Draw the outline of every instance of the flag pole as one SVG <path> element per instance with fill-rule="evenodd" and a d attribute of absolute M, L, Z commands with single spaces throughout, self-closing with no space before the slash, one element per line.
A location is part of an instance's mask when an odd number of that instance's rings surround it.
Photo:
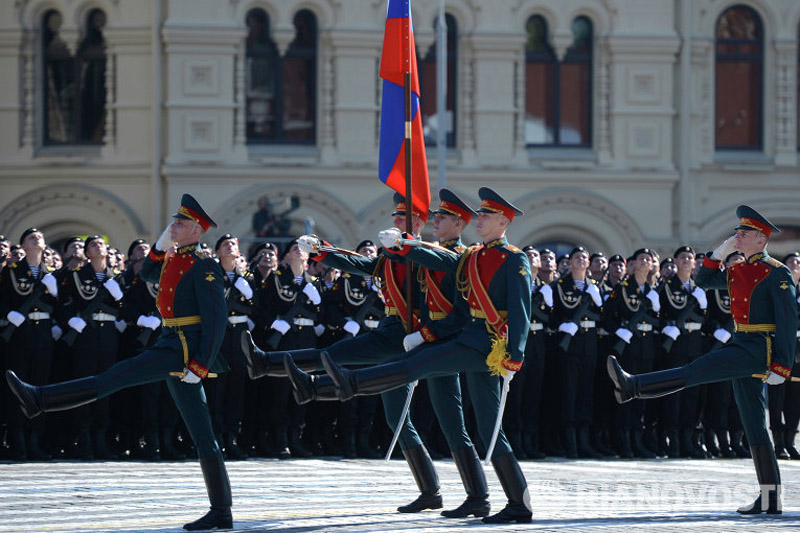
<path fill-rule="evenodd" d="M 406 231 L 409 236 L 414 235 L 412 220 L 413 216 L 412 173 L 412 140 L 411 77 L 410 66 L 412 50 L 410 48 L 410 5 L 409 7 L 409 16 L 404 23 L 402 35 L 403 41 L 402 46 L 403 54 L 405 117 L 405 178 L 406 190 L 405 194 L 406 212 Z M 407 333 L 411 333 L 413 328 L 413 287 L 412 264 L 408 261 L 406 272 L 406 290 L 407 314 L 406 319 Z"/>

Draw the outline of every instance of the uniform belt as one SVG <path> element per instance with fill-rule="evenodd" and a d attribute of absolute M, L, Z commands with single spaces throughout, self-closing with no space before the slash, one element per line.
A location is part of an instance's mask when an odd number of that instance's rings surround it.
<path fill-rule="evenodd" d="M 50 315 L 49 313 L 41 312 L 32 312 L 27 315 L 27 319 L 34 320 L 45 320 L 50 319 Z"/>
<path fill-rule="evenodd" d="M 201 317 L 198 315 L 194 315 L 190 316 L 171 318 L 162 318 L 162 326 L 167 327 L 173 328 L 197 324 L 201 324 Z"/>
<path fill-rule="evenodd" d="M 107 313 L 101 312 L 97 312 L 99 313 L 93 313 L 91 317 L 93 321 L 116 321 L 116 317 L 113 315 Z"/>
<path fill-rule="evenodd" d="M 580 321 L 578 325 L 582 328 L 592 328 L 596 327 L 596 322 L 591 320 L 587 320 L 583 321 Z"/>
<path fill-rule="evenodd" d="M 229 316 L 228 319 L 229 324 L 237 324 L 246 323 L 248 319 L 248 316 L 244 315 L 238 315 L 236 316 Z"/>
<path fill-rule="evenodd" d="M 363 322 L 364 326 L 365 326 L 370 329 L 374 329 L 378 327 L 379 325 L 379 320 L 375 320 L 365 319 Z"/>
<path fill-rule="evenodd" d="M 395 307 L 385 306 L 384 312 L 385 311 L 385 316 L 398 316 L 400 315 L 399 310 Z M 416 316 L 420 315 L 419 314 L 419 310 L 414 308 L 413 313 Z"/>
<path fill-rule="evenodd" d="M 776 332 L 776 324 L 746 324 L 734 323 L 734 328 L 735 332 Z"/>
<path fill-rule="evenodd" d="M 703 327 L 701 323 L 693 322 L 686 322 L 685 324 L 685 328 L 687 332 L 690 332 L 699 330 Z"/>
<path fill-rule="evenodd" d="M 636 324 L 636 329 L 640 331 L 646 332 L 654 330 L 653 329 L 653 325 L 648 323 L 638 323 L 640 324 Z"/>
<path fill-rule="evenodd" d="M 448 316 L 448 313 L 443 311 L 429 311 L 429 316 L 432 321 L 435 321 L 443 319 Z"/>
<path fill-rule="evenodd" d="M 530 323 L 529 330 L 533 332 L 536 331 L 543 330 L 545 326 L 541 323 L 537 322 Z"/>
<path fill-rule="evenodd" d="M 312 326 L 314 325 L 314 321 L 310 319 L 306 318 L 296 318 L 292 319 L 292 324 L 299 326 Z"/>
<path fill-rule="evenodd" d="M 475 318 L 486 319 L 486 315 L 484 311 L 476 309 L 470 308 L 470 315 Z M 502 318 L 506 318 L 508 315 L 508 311 L 504 310 L 499 310 L 498 313 Z"/>

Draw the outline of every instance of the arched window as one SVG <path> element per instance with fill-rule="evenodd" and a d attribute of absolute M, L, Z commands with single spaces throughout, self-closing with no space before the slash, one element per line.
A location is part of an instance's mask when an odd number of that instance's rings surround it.
<path fill-rule="evenodd" d="M 763 116 L 762 112 L 763 94 L 763 32 L 761 20 L 755 11 L 748 7 L 739 5 L 728 9 L 721 14 L 716 25 L 716 149 L 749 149 L 756 150 L 762 148 Z"/>
<path fill-rule="evenodd" d="M 87 14 L 85 34 L 73 58 L 59 34 L 63 19 L 58 11 L 48 11 L 43 18 L 42 39 L 44 114 L 44 131 L 43 140 L 45 145 L 66 144 L 101 144 L 103 140 L 106 109 L 106 57 L 105 44 L 102 32 L 106 22 L 106 14 L 97 8 Z"/>
<path fill-rule="evenodd" d="M 316 98 L 317 26 L 316 17 L 308 10 L 299 11 L 294 17 L 295 37 L 282 58 L 270 35 L 270 22 L 267 13 L 260 9 L 252 9 L 246 16 L 247 29 L 246 100 L 247 141 L 252 144 L 281 142 L 286 143 L 314 144 L 316 134 Z"/>
<path fill-rule="evenodd" d="M 423 57 L 418 56 L 418 64 L 420 88 L 420 104 L 422 112 L 423 129 L 426 145 L 435 146 L 437 141 L 437 133 L 440 121 L 437 107 L 436 40 Z M 455 147 L 456 115 L 456 94 L 457 36 L 457 22 L 451 14 L 445 14 L 446 32 L 446 55 L 447 59 L 446 78 L 445 112 L 443 118 L 446 129 L 446 147 Z M 433 31 L 437 32 L 438 16 Z"/>
<path fill-rule="evenodd" d="M 526 111 L 525 132 L 526 145 L 532 146 L 570 146 L 587 147 L 591 146 L 592 83 L 593 30 L 591 21 L 586 17 L 578 17 L 572 22 L 573 42 L 566 52 L 563 61 L 559 62 L 550 44 L 547 21 L 541 16 L 535 15 L 528 19 L 526 26 L 527 37 L 526 46 L 526 83 L 525 106 Z"/>

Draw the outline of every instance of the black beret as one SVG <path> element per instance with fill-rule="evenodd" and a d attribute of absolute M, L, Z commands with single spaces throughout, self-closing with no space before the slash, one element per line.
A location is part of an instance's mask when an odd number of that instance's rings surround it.
<path fill-rule="evenodd" d="M 791 258 L 794 257 L 800 257 L 800 252 L 798 251 L 794 251 L 784 256 L 782 262 L 785 263 Z"/>
<path fill-rule="evenodd" d="M 294 238 L 286 244 L 280 256 L 280 259 L 283 260 L 291 249 L 292 247 L 298 243 L 298 239 Z"/>
<path fill-rule="evenodd" d="M 591 254 L 589 260 L 590 258 L 590 262 L 597 258 L 604 258 L 606 257 L 604 253 L 602 252 L 596 252 L 592 254 Z"/>
<path fill-rule="evenodd" d="M 621 262 L 624 264 L 628 263 L 627 262 L 625 258 L 618 254 L 613 254 L 609 259 L 609 264 L 613 263 L 614 262 Z"/>
<path fill-rule="evenodd" d="M 674 264 L 674 259 L 670 257 L 667 257 L 661 261 L 660 266 L 663 267 L 668 264 Z"/>
<path fill-rule="evenodd" d="M 581 246 L 577 246 L 571 250 L 568 256 L 571 259 L 573 255 L 577 254 L 578 253 L 586 253 L 588 256 L 588 252 L 585 247 Z"/>
<path fill-rule="evenodd" d="M 267 248 L 271 249 L 277 256 L 278 250 L 276 245 L 270 242 L 262 242 L 253 250 L 251 259 L 258 255 L 259 252 Z"/>
<path fill-rule="evenodd" d="M 695 256 L 695 252 L 693 248 L 687 244 L 676 249 L 674 253 L 673 254 L 673 258 L 677 258 L 679 254 L 686 252 L 687 252 Z"/>
<path fill-rule="evenodd" d="M 365 239 L 358 244 L 355 249 L 356 252 L 362 248 L 368 246 L 376 246 L 373 241 L 369 240 L 370 239 Z"/>
<path fill-rule="evenodd" d="M 739 251 L 734 251 L 726 256 L 725 260 L 724 258 L 724 263 L 726 263 L 733 257 L 738 255 L 744 258 L 745 257 L 744 253 L 743 253 Z"/>
<path fill-rule="evenodd" d="M 522 249 L 523 252 L 531 251 L 531 250 L 535 251 L 539 252 L 538 251 L 534 245 L 528 245 L 523 248 Z"/>
<path fill-rule="evenodd" d="M 40 230 L 34 227 L 29 228 L 27 229 L 22 233 L 19 243 L 21 246 L 26 237 L 33 233 L 40 232 Z"/>
<path fill-rule="evenodd" d="M 214 250 L 217 251 L 224 241 L 233 239 L 238 241 L 238 239 L 231 234 L 230 233 L 226 233 L 221 236 L 216 242 Z"/>
<path fill-rule="evenodd" d="M 632 255 L 630 259 L 632 260 L 636 260 L 640 254 L 647 254 L 651 256 L 651 257 L 654 256 L 654 251 L 648 248 L 640 248 L 635 251 Z"/>
<path fill-rule="evenodd" d="M 548 254 L 555 255 L 555 254 L 551 249 L 544 247 L 546 248 L 541 248 L 540 251 L 539 249 L 540 255 Z"/>
<path fill-rule="evenodd" d="M 6 238 L 5 235 L 0 234 L 0 242 L 9 242 L 9 239 Z"/>
<path fill-rule="evenodd" d="M 89 243 L 95 240 L 100 240 L 104 242 L 106 242 L 105 241 L 102 236 L 98 235 L 90 235 L 85 238 L 84 243 L 84 248 L 88 248 Z"/>
<path fill-rule="evenodd" d="M 138 246 L 142 244 L 147 244 L 147 241 L 143 239 L 139 238 L 139 239 L 134 240 L 130 245 L 127 252 L 127 256 L 130 257 L 134 249 Z"/>
<path fill-rule="evenodd" d="M 63 251 L 66 252 L 67 248 L 73 243 L 78 242 L 82 243 L 84 242 L 83 238 L 76 236 L 74 236 L 67 239 L 63 246 Z"/>

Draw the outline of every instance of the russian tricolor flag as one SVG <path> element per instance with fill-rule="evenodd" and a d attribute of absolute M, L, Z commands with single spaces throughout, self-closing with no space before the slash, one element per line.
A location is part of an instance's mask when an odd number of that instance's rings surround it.
<path fill-rule="evenodd" d="M 379 163 L 379 176 L 381 181 L 402 195 L 406 195 L 405 144 L 405 110 L 404 77 L 406 72 L 410 72 L 412 132 L 412 196 L 413 206 L 422 212 L 427 212 L 430 205 L 430 190 L 426 155 L 419 101 L 420 94 L 413 29 L 410 7 L 411 0 L 388 0 L 387 16 L 380 70 L 380 76 L 383 80 L 383 93 L 381 117 Z"/>

